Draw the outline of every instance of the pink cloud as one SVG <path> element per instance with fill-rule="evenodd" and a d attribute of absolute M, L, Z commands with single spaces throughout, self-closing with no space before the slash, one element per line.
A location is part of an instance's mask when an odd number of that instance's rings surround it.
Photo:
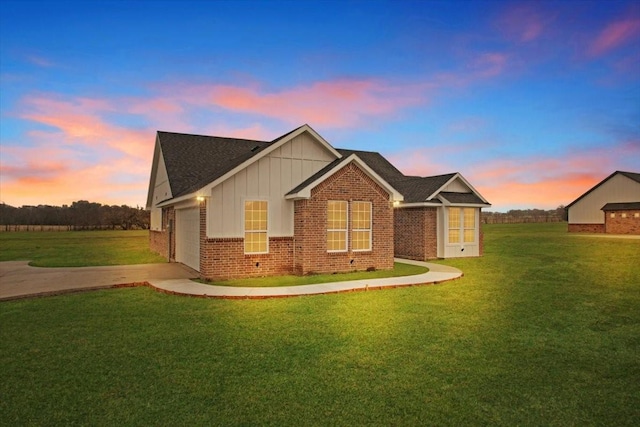
<path fill-rule="evenodd" d="M 338 80 L 334 81 L 324 81 L 277 91 L 267 91 L 255 85 L 251 87 L 224 85 L 212 85 L 182 86 L 177 101 L 183 103 L 222 109 L 238 113 L 253 114 L 276 119 L 292 124 L 311 123 L 317 126 L 340 128 L 349 127 L 363 122 L 372 117 L 383 117 L 392 115 L 404 108 L 425 102 L 424 91 L 412 85 L 395 85 L 375 80 Z"/>
<path fill-rule="evenodd" d="M 264 127 L 264 118 L 273 119 L 294 126 L 306 123 L 322 128 L 347 128 L 388 119 L 411 107 L 426 104 L 434 91 L 463 86 L 502 74 L 508 58 L 500 53 L 486 53 L 469 59 L 467 69 L 461 72 L 434 76 L 425 82 L 411 83 L 397 83 L 373 79 L 345 79 L 321 81 L 279 90 L 268 90 L 255 83 L 250 86 L 173 84 L 154 86 L 149 96 L 123 97 L 76 97 L 42 93 L 29 95 L 23 98 L 13 115 L 45 127 L 26 132 L 21 142 L 3 141 L 0 183 L 3 201 L 10 204 L 67 203 L 80 199 L 104 202 L 121 190 L 132 196 L 118 203 L 144 204 L 145 195 L 156 130 L 169 130 L 257 139 L 272 139 L 277 133 Z M 241 121 L 226 119 L 241 116 Z M 139 184 L 124 185 L 125 180 Z"/>
<path fill-rule="evenodd" d="M 623 45 L 636 38 L 640 35 L 640 19 L 636 18 L 630 18 L 616 21 L 611 23 L 604 28 L 592 42 L 588 48 L 588 51 L 591 56 L 600 56 Z"/>
<path fill-rule="evenodd" d="M 493 204 L 492 210 L 503 210 L 513 208 L 540 208 L 553 209 L 560 205 L 567 205 L 615 170 L 624 169 L 625 159 L 640 158 L 640 141 L 627 141 L 618 144 L 610 150 L 577 151 L 563 158 L 543 157 L 520 159 L 482 159 L 476 150 L 480 148 L 475 144 L 464 147 L 456 145 L 446 144 L 436 147 L 429 147 L 398 153 L 388 156 L 389 160 L 407 175 L 428 176 L 455 172 L 459 172 L 472 183 L 477 190 Z M 449 160 L 455 159 L 461 153 L 478 160 L 461 170 Z"/>
<path fill-rule="evenodd" d="M 542 35 L 546 28 L 555 18 L 551 15 L 544 15 L 542 11 L 534 7 L 532 2 L 527 4 L 520 4 L 508 7 L 498 19 L 496 24 L 500 30 L 509 38 L 518 42 L 530 42 L 536 40 Z"/>
<path fill-rule="evenodd" d="M 567 205 L 604 178 L 614 171 L 620 169 L 625 160 L 640 155 L 640 146 L 635 143 L 621 143 L 611 150 L 599 150 L 575 152 L 562 158 L 541 157 L 525 160 L 496 160 L 480 163 L 476 166 L 472 166 L 465 174 L 482 194 L 498 208 L 507 206 L 534 207 L 551 209 L 561 205 Z"/>
<path fill-rule="evenodd" d="M 55 66 L 55 64 L 51 61 L 41 56 L 37 55 L 26 55 L 26 60 L 31 63 L 37 66 L 45 68 L 49 68 Z"/>

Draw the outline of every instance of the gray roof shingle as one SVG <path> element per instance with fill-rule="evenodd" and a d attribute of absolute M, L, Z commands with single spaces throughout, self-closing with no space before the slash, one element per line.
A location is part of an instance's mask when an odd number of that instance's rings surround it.
<path fill-rule="evenodd" d="M 464 204 L 484 204 L 486 203 L 475 194 L 473 193 L 467 193 L 445 192 L 440 192 L 439 195 L 443 197 L 451 203 Z"/>
<path fill-rule="evenodd" d="M 436 192 L 440 188 L 447 183 L 450 179 L 456 175 L 455 173 L 426 177 L 405 177 L 405 179 L 397 181 L 391 184 L 403 194 L 405 203 L 417 203 L 424 202 Z M 434 202 L 438 202 L 436 199 Z"/>
<path fill-rule="evenodd" d="M 209 184 L 278 141 L 299 129 L 299 127 L 269 142 L 255 140 L 187 134 L 158 131 L 157 135 L 165 163 L 173 198 L 179 197 L 193 192 Z M 417 203 L 424 202 L 453 177 L 456 173 L 426 177 L 406 176 L 378 152 L 336 149 L 344 158 L 335 160 L 294 188 L 287 194 L 294 194 L 338 166 L 343 159 L 354 153 L 383 179 L 403 195 L 405 203 Z M 465 203 L 464 201 L 456 202 L 450 198 L 457 200 L 468 199 L 470 203 L 485 203 L 472 193 L 457 193 L 465 196 L 447 193 L 446 199 L 454 203 Z M 438 199 L 432 201 L 438 203 Z"/>
<path fill-rule="evenodd" d="M 212 182 L 269 146 L 269 142 L 254 140 L 174 133 L 158 131 L 158 137 L 165 163 L 173 197 L 178 197 L 197 190 Z"/>
<path fill-rule="evenodd" d="M 640 202 L 627 202 L 623 203 L 608 203 L 604 205 L 600 210 L 607 211 L 631 210 L 636 210 L 640 209 Z"/>

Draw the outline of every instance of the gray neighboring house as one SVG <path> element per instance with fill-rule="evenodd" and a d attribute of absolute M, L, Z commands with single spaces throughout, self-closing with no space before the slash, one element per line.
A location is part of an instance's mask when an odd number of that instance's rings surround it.
<path fill-rule="evenodd" d="M 640 234 L 640 173 L 620 171 L 616 171 L 587 191 L 567 206 L 568 216 L 568 232 L 583 232 L 621 234 Z"/>

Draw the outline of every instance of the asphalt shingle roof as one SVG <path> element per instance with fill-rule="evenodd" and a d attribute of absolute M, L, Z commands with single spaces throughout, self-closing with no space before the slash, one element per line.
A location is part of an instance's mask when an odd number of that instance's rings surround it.
<path fill-rule="evenodd" d="M 415 203 L 424 202 L 440 188 L 447 183 L 450 179 L 456 175 L 455 173 L 426 177 L 407 177 L 403 180 L 399 180 L 391 184 L 404 196 L 404 201 L 407 203 Z M 434 202 L 438 202 L 436 199 Z"/>
<path fill-rule="evenodd" d="M 212 182 L 269 146 L 269 142 L 254 140 L 174 133 L 158 131 L 158 137 L 165 163 L 173 197 L 178 197 L 197 190 Z"/>
<path fill-rule="evenodd" d="M 640 173 L 636 173 L 630 172 L 620 171 L 619 173 L 639 183 L 640 183 Z"/>
<path fill-rule="evenodd" d="M 640 202 L 628 202 L 624 203 L 608 203 L 604 205 L 600 210 L 607 211 L 631 210 L 636 210 L 640 209 Z"/>
<path fill-rule="evenodd" d="M 276 142 L 299 129 L 298 128 L 270 142 L 255 140 L 196 135 L 158 131 L 158 138 L 164 159 L 173 197 L 179 197 L 193 192 L 209 184 Z M 378 152 L 336 149 L 344 158 L 335 160 L 294 188 L 287 194 L 294 194 L 338 166 L 343 159 L 354 153 L 383 179 L 403 195 L 405 203 L 417 203 L 424 202 L 453 177 L 456 173 L 426 177 L 406 176 Z M 446 199 L 453 203 L 479 203 L 485 203 L 473 193 L 447 193 Z"/>
<path fill-rule="evenodd" d="M 472 193 L 467 193 L 445 192 L 440 192 L 439 195 L 443 197 L 451 203 L 470 204 L 486 204 L 476 194 Z"/>

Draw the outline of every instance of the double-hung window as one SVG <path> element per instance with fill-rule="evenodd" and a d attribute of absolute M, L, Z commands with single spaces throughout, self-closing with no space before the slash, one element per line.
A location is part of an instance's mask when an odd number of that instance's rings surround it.
<path fill-rule="evenodd" d="M 347 201 L 328 201 L 327 214 L 327 248 L 328 252 L 347 252 L 347 241 L 348 205 Z"/>
<path fill-rule="evenodd" d="M 372 243 L 371 240 L 372 214 L 372 206 L 370 202 L 354 201 L 351 206 L 351 219 L 352 235 L 351 239 L 353 251 L 370 251 Z"/>
<path fill-rule="evenodd" d="M 448 242 L 451 244 L 460 243 L 461 210 L 460 208 L 454 207 L 450 207 L 449 210 L 449 214 L 448 223 L 449 233 Z"/>
<path fill-rule="evenodd" d="M 268 236 L 267 232 L 268 222 L 268 206 L 267 201 L 245 201 L 244 208 L 244 252 L 248 254 L 263 253 L 268 253 Z"/>
<path fill-rule="evenodd" d="M 476 240 L 476 212 L 474 208 L 468 208 L 450 207 L 449 210 L 448 230 L 449 232 L 448 243 L 452 244 L 461 243 L 474 243 Z"/>
<path fill-rule="evenodd" d="M 464 243 L 475 243 L 475 233 L 476 229 L 475 222 L 475 209 L 471 208 L 463 208 L 464 223 L 463 224 L 464 228 L 463 233 L 464 231 Z"/>

